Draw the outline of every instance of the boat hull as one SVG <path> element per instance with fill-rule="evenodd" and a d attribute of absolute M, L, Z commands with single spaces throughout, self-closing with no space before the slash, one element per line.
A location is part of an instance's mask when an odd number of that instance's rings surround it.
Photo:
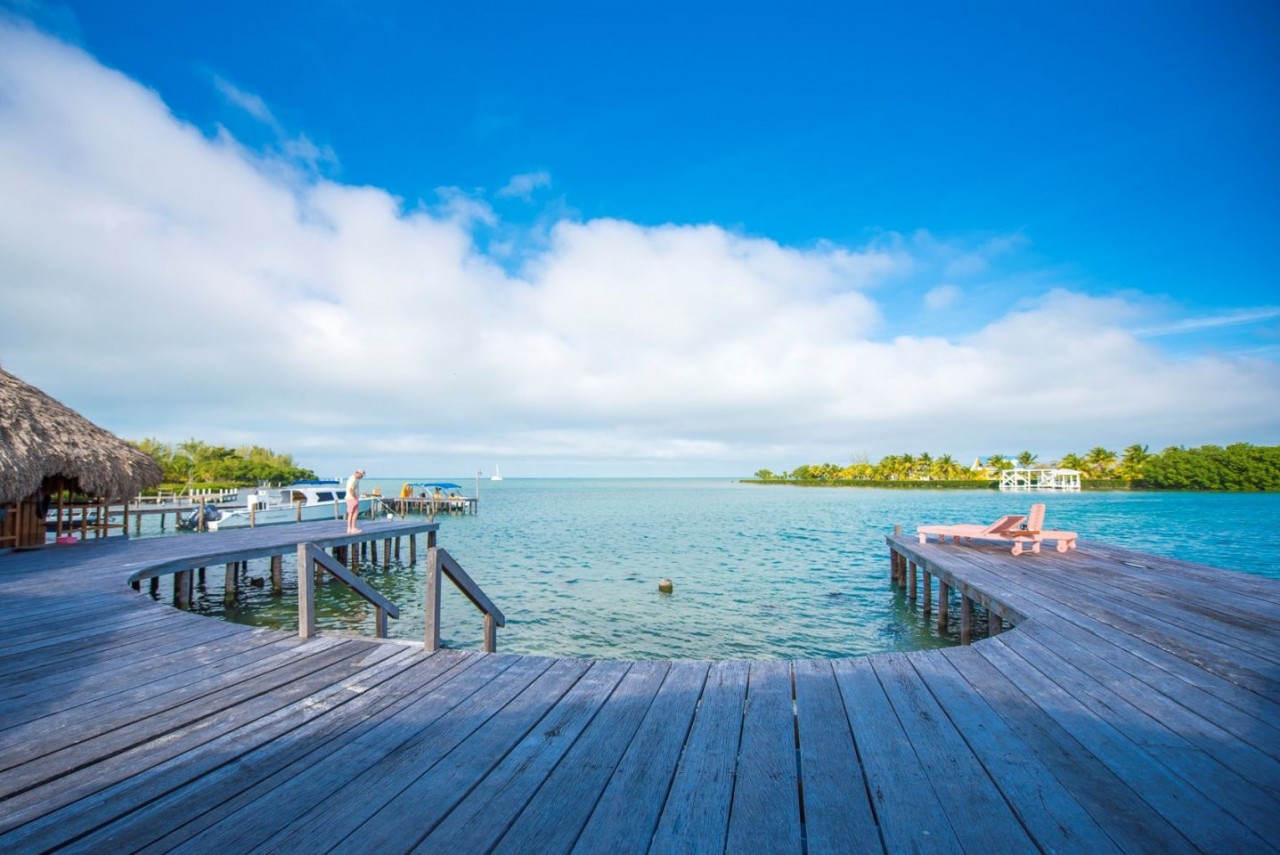
<path fill-rule="evenodd" d="M 346 515 L 346 502 L 340 501 L 318 502 L 302 506 L 300 510 L 294 506 L 267 508 L 261 508 L 255 511 L 252 522 L 254 526 L 270 525 L 306 521 L 332 520 L 336 522 L 344 520 Z M 251 527 L 250 513 L 246 508 L 232 511 L 224 511 L 218 520 L 207 521 L 207 528 L 211 531 Z M 362 498 L 359 503 L 360 515 L 367 515 L 371 508 L 372 498 Z"/>

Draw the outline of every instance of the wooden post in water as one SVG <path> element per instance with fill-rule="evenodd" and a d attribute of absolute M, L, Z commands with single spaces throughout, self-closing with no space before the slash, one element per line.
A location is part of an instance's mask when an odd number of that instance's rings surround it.
<path fill-rule="evenodd" d="M 191 570 L 184 570 L 176 573 L 174 577 L 174 605 L 178 608 L 189 609 L 191 604 L 193 588 L 193 574 Z"/>
<path fill-rule="evenodd" d="M 949 599 L 950 587 L 948 583 L 940 579 L 939 584 L 938 607 L 938 628 L 939 632 L 944 633 L 948 631 L 949 615 Z"/>
<path fill-rule="evenodd" d="M 224 597 L 224 604 L 229 605 L 234 604 L 238 587 L 237 563 L 228 563 L 225 568 Z"/>
<path fill-rule="evenodd" d="M 917 563 L 913 560 L 909 562 L 909 572 L 908 595 L 910 601 L 914 603 L 917 598 Z"/>
<path fill-rule="evenodd" d="M 1001 634 L 1003 628 L 1001 618 L 994 609 L 988 606 L 988 635 L 991 637 Z"/>
<path fill-rule="evenodd" d="M 271 558 L 271 567 L 272 589 L 274 593 L 281 593 L 283 586 L 282 555 L 273 555 Z"/>
<path fill-rule="evenodd" d="M 416 534 L 412 534 L 408 536 L 409 544 L 409 561 L 411 565 L 416 565 Z"/>
<path fill-rule="evenodd" d="M 160 580 L 158 576 L 152 576 L 150 579 L 150 593 L 154 598 L 158 593 Z"/>
<path fill-rule="evenodd" d="M 932 578 L 930 573 L 926 570 L 922 570 L 923 598 L 922 611 L 924 616 L 928 617 L 931 612 Z"/>
<path fill-rule="evenodd" d="M 383 540 L 383 565 L 384 569 L 389 567 L 391 560 L 391 549 L 392 541 L 390 537 Z"/>
<path fill-rule="evenodd" d="M 960 642 L 965 645 L 969 644 L 972 636 L 973 616 L 973 601 L 967 594 L 961 593 L 961 621 Z"/>

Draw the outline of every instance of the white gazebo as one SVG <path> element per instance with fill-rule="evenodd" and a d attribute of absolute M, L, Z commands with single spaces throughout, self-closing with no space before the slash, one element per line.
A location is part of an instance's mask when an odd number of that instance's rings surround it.
<path fill-rule="evenodd" d="M 1081 488 L 1081 471 L 1073 469 L 1047 468 L 1034 469 L 1030 468 L 1013 468 L 1001 472 L 1000 491 L 1022 492 L 1027 491 L 1050 491 L 1079 492 Z"/>

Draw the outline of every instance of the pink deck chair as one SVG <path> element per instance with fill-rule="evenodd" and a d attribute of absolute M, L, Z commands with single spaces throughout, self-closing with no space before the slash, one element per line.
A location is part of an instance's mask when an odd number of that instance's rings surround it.
<path fill-rule="evenodd" d="M 978 525 L 921 526 L 917 529 L 920 543 L 926 543 L 928 534 L 937 535 L 942 542 L 950 535 L 953 541 L 976 539 L 1012 542 L 1012 554 L 1020 555 L 1029 544 L 1032 554 L 1039 554 L 1042 541 L 1055 541 L 1057 552 L 1065 552 L 1076 547 L 1077 533 L 1068 531 L 1044 530 L 1045 504 L 1037 503 L 1032 506 L 1028 516 L 1008 515 L 986 527 Z"/>

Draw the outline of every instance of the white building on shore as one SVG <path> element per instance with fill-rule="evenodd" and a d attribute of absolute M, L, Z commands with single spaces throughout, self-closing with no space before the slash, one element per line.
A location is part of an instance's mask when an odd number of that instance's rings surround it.
<path fill-rule="evenodd" d="M 1041 491 L 1079 492 L 1081 488 L 1081 472 L 1075 469 L 1043 468 L 1032 469 L 1019 467 L 1005 470 L 1001 474 L 1000 490 L 1012 492 Z"/>

